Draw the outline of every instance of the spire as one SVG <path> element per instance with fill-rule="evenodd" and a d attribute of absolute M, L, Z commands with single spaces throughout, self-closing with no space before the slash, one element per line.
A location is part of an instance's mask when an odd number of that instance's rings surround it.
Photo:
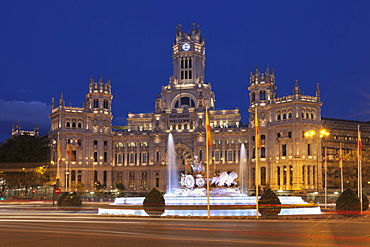
<path fill-rule="evenodd" d="M 55 109 L 55 103 L 54 98 L 52 98 L 51 107 L 52 110 Z"/>
<path fill-rule="evenodd" d="M 317 83 L 316 86 L 316 96 L 319 100 L 320 98 L 320 90 L 319 83 Z"/>
<path fill-rule="evenodd" d="M 64 102 L 63 93 L 60 93 L 59 106 L 64 106 Z"/>
<path fill-rule="evenodd" d="M 295 86 L 293 92 L 293 94 L 298 95 L 296 94 L 300 94 L 300 88 L 299 90 L 298 80 L 295 81 Z"/>

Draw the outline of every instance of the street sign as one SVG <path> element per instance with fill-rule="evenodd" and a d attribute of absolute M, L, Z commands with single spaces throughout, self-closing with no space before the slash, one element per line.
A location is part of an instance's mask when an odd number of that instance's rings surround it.
<path fill-rule="evenodd" d="M 61 189 L 59 188 L 55 188 L 54 193 L 56 194 L 60 194 L 61 193 Z"/>

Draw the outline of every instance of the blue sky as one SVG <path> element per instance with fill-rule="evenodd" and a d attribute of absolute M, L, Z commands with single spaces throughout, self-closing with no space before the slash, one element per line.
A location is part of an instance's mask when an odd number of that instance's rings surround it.
<path fill-rule="evenodd" d="M 57 99 L 62 91 L 67 105 L 82 106 L 91 75 L 97 81 L 101 75 L 105 80 L 110 78 L 114 96 L 113 103 L 114 125 L 124 125 L 128 113 L 153 112 L 155 99 L 172 74 L 171 48 L 175 37 L 176 24 L 182 23 L 184 31 L 190 30 L 192 22 L 200 24 L 206 43 L 206 82 L 211 84 L 216 96 L 216 109 L 231 109 L 239 106 L 243 122 L 247 122 L 249 72 L 258 66 L 263 72 L 268 64 L 275 71 L 278 96 L 291 95 L 296 79 L 305 94 L 314 95 L 316 83 L 320 83 L 323 104 L 322 117 L 369 121 L 370 85 L 370 37 L 369 18 L 370 1 L 275 1 L 160 1 L 114 1 L 68 1 L 5 1 L 1 2 L 0 30 L 0 143 L 10 136 L 11 124 L 18 121 L 23 129 L 32 129 L 37 121 L 43 134 L 47 134 L 49 127 L 48 117 L 52 97 Z"/>

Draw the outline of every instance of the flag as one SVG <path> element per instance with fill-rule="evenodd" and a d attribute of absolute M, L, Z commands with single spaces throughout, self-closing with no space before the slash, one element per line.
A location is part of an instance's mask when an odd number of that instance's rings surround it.
<path fill-rule="evenodd" d="M 206 140 L 209 148 L 210 147 L 212 146 L 212 144 L 211 129 L 209 117 L 209 112 L 207 106 L 206 108 Z"/>
<path fill-rule="evenodd" d="M 357 144 L 358 150 L 358 157 L 361 161 L 362 157 L 362 144 L 361 135 L 361 131 L 359 129 L 359 125 L 358 127 L 358 143 L 357 141 L 358 146 Z"/>
<path fill-rule="evenodd" d="M 71 148 L 69 144 L 67 144 L 66 152 L 67 156 L 67 160 L 70 161 L 72 160 L 72 152 Z"/>
<path fill-rule="evenodd" d="M 60 161 L 61 159 L 61 155 L 62 157 L 61 152 L 61 147 L 60 142 L 59 135 L 58 133 L 57 148 L 57 161 Z"/>
<path fill-rule="evenodd" d="M 256 148 L 258 148 L 258 150 L 261 146 L 260 140 L 259 125 L 258 117 L 257 106 L 255 109 L 255 138 Z"/>

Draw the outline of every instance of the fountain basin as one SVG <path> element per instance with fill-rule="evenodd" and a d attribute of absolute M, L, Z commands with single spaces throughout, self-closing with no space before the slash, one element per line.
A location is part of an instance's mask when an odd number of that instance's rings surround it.
<path fill-rule="evenodd" d="M 209 198 L 210 204 L 210 216 L 256 216 L 256 197 L 250 196 L 217 196 Z M 208 216 L 207 203 L 207 197 L 178 197 L 165 195 L 166 206 L 164 214 L 161 216 Z M 116 198 L 115 202 L 106 208 L 98 208 L 98 215 L 125 215 L 148 216 L 142 208 L 144 197 L 130 197 L 128 198 Z M 290 197 L 280 196 L 279 198 L 282 204 L 282 208 L 279 215 L 306 215 L 321 214 L 321 208 L 316 204 L 311 204 L 303 201 L 302 197 Z"/>

